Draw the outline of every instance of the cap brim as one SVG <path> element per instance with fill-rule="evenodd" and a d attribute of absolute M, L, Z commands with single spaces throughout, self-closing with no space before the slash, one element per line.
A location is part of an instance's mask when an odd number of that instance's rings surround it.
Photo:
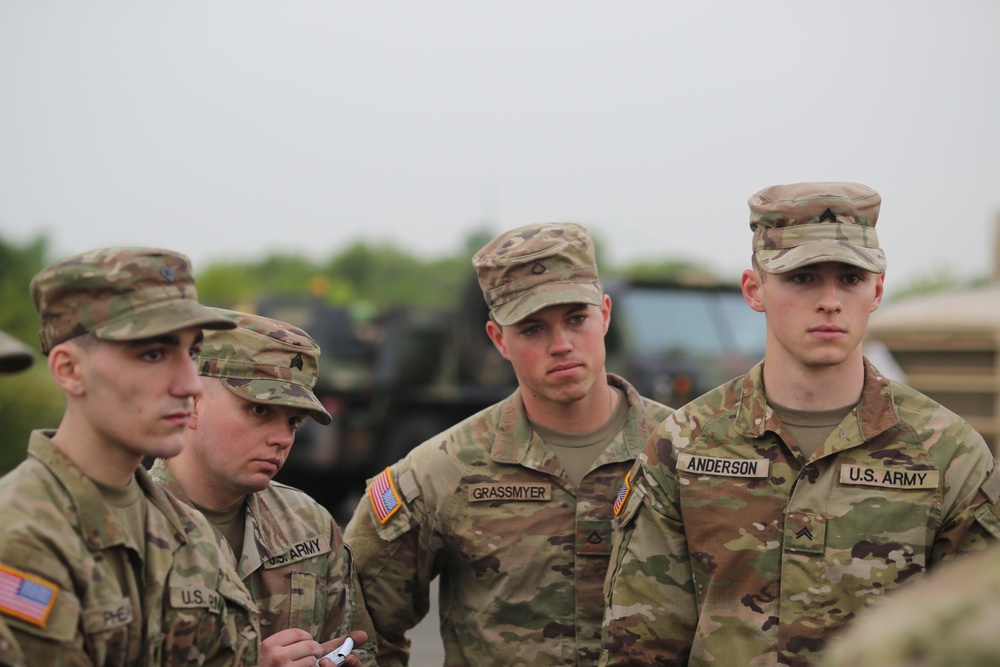
<path fill-rule="evenodd" d="M 0 372 L 5 373 L 9 373 L 18 372 L 26 369 L 31 366 L 34 361 L 35 356 L 34 352 L 30 348 L 11 336 L 0 330 Z"/>
<path fill-rule="evenodd" d="M 766 272 L 777 274 L 795 270 L 807 265 L 825 262 L 836 262 L 848 264 L 878 274 L 884 273 L 886 269 L 886 259 L 883 251 L 878 248 L 868 248 L 841 241 L 831 239 L 808 243 L 789 248 L 756 250 L 757 261 Z"/>
<path fill-rule="evenodd" d="M 576 303 L 600 306 L 603 292 L 600 283 L 555 282 L 539 285 L 520 296 L 491 310 L 493 317 L 498 324 L 505 326 L 512 325 L 549 306 Z"/>
<path fill-rule="evenodd" d="M 278 405 L 300 409 L 307 411 L 313 419 L 324 426 L 332 423 L 332 418 L 312 391 L 303 385 L 279 380 L 265 379 L 250 379 L 219 377 L 220 382 L 231 392 L 242 399 L 255 403 Z"/>
<path fill-rule="evenodd" d="M 101 340 L 119 341 L 138 340 L 158 336 L 191 327 L 215 330 L 234 329 L 238 325 L 235 321 L 222 315 L 217 311 L 203 305 L 192 299 L 177 299 L 166 302 L 160 302 L 141 308 L 132 310 L 123 315 L 93 329 L 94 335 Z"/>

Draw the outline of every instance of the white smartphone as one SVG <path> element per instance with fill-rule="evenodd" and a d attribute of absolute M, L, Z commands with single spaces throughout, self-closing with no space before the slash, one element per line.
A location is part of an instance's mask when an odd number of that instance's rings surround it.
<path fill-rule="evenodd" d="M 342 645 L 324 656 L 334 662 L 334 664 L 339 666 L 343 664 L 348 654 L 350 654 L 354 647 L 354 642 L 349 636 Z"/>

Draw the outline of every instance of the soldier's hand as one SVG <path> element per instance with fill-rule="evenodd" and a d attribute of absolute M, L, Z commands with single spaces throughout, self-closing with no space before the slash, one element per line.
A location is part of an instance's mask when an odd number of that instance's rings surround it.
<path fill-rule="evenodd" d="M 315 667 L 320 656 L 326 655 L 322 645 L 313 639 L 309 633 L 304 630 L 296 628 L 290 628 L 276 633 L 261 642 L 261 658 L 260 667 Z"/>
<path fill-rule="evenodd" d="M 321 655 L 325 655 L 342 645 L 347 637 L 341 637 L 329 641 L 322 644 L 323 651 Z M 368 637 L 366 632 L 362 631 L 351 631 L 348 636 L 353 640 L 355 647 L 359 647 L 367 641 Z M 353 667 L 361 667 L 361 663 L 358 657 L 350 653 L 343 663 L 344 666 Z M 335 663 L 330 658 L 323 658 L 317 662 L 319 667 L 334 667 Z"/>

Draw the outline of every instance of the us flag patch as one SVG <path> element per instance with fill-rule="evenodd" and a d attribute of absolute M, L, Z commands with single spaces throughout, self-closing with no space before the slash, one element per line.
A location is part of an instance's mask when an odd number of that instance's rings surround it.
<path fill-rule="evenodd" d="M 369 494 L 376 516 L 381 524 L 385 524 L 388 520 L 401 507 L 401 501 L 391 476 L 388 466 L 383 472 L 378 475 L 369 488 Z"/>
<path fill-rule="evenodd" d="M 6 566 L 0 565 L 0 611 L 9 615 L 29 622 L 43 628 L 60 591 L 57 586 L 45 580 Z"/>
<path fill-rule="evenodd" d="M 624 482 L 618 493 L 613 506 L 615 516 L 618 516 L 623 508 L 631 490 L 629 479 L 631 472 L 630 470 L 626 475 Z"/>

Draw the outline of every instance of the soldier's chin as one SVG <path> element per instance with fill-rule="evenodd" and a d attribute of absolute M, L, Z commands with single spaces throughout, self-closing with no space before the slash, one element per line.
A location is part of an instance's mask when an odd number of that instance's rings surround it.
<path fill-rule="evenodd" d="M 145 453 L 146 456 L 167 459 L 177 455 L 183 450 L 184 444 L 184 435 L 179 435 L 161 439 L 148 449 Z"/>

